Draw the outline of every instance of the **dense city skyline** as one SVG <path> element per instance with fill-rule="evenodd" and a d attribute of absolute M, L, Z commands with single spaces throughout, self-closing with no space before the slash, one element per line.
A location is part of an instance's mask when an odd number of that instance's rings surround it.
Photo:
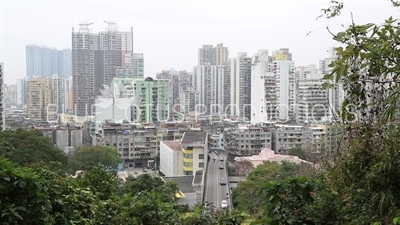
<path fill-rule="evenodd" d="M 308 2 L 296 3 L 285 1 L 280 3 L 276 2 L 254 2 L 250 4 L 218 2 L 211 7 L 197 2 L 192 3 L 178 2 L 158 3 L 156 8 L 152 2 L 119 2 L 114 4 L 104 3 L 96 3 L 97 11 L 91 11 L 90 16 L 83 10 L 88 3 L 80 3 L 78 8 L 74 2 L 52 3 L 39 2 L 35 3 L 22 3 L 7 1 L 2 1 L 1 13 L 2 17 L 1 48 L 0 60 L 5 63 L 5 84 L 15 84 L 17 79 L 25 77 L 25 46 L 31 44 L 41 45 L 60 49 L 71 48 L 71 27 L 78 28 L 78 24 L 83 21 L 94 22 L 92 31 L 97 32 L 104 30 L 104 20 L 109 18 L 117 22 L 121 30 L 128 30 L 133 26 L 135 52 L 143 53 L 146 60 L 145 77 L 155 77 L 157 72 L 171 68 L 182 70 L 192 71 L 197 62 L 197 50 L 204 44 L 211 44 L 222 43 L 230 49 L 229 58 L 236 57 L 238 52 L 246 52 L 250 57 L 260 49 L 274 50 L 281 48 L 289 48 L 293 54 L 293 60 L 299 65 L 317 64 L 319 60 L 325 57 L 327 49 L 334 43 L 326 30 L 318 28 L 324 27 L 325 20 L 315 21 L 321 8 L 329 6 L 329 1 L 323 2 Z M 357 23 L 374 22 L 379 21 L 397 13 L 390 5 L 388 1 L 364 2 L 361 8 L 359 2 L 352 1 L 345 4 L 356 15 L 355 19 Z M 330 23 L 331 27 L 335 32 L 339 29 L 342 22 L 346 25 L 350 19 L 348 11 L 338 20 Z M 31 19 L 27 20 L 18 19 L 21 14 Z M 310 35 L 306 36 L 310 30 L 314 30 Z M 369 16 L 374 13 L 373 19 Z"/>

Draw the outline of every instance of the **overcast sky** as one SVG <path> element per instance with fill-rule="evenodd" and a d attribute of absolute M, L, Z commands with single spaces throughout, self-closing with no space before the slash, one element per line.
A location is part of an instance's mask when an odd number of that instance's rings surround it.
<path fill-rule="evenodd" d="M 326 23 L 325 19 L 316 21 L 321 9 L 329 6 L 329 0 L 311 1 L 236 0 L 226 1 L 221 0 L 207 1 L 203 0 L 169 1 L 141 1 L 137 0 L 125 1 L 67 1 L 34 1 L 0 0 L 1 32 L 0 61 L 3 61 L 5 69 L 5 83 L 10 84 L 15 83 L 18 78 L 26 77 L 25 46 L 29 44 L 41 45 L 61 49 L 71 47 L 71 37 L 72 27 L 78 28 L 78 23 L 85 21 L 95 22 L 92 28 L 94 32 L 104 30 L 106 25 L 103 21 L 110 19 L 117 22 L 121 30 L 129 30 L 133 25 L 134 33 L 134 52 L 143 53 L 145 61 L 145 75 L 154 77 L 157 72 L 170 69 L 192 71 L 197 62 L 198 50 L 203 44 L 213 44 L 222 43 L 228 47 L 231 58 L 236 57 L 238 52 L 247 52 L 249 56 L 261 49 L 274 50 L 289 47 L 296 65 L 318 64 L 319 60 L 327 56 L 327 49 L 335 44 L 326 30 L 322 29 Z M 390 16 L 399 17 L 399 11 L 392 7 L 388 0 L 379 0 L 371 1 L 364 0 L 360 1 L 344 1 L 347 8 L 344 14 L 337 20 L 329 23 L 334 32 L 340 29 L 340 24 L 348 25 L 350 21 L 350 15 L 348 11 L 352 10 L 356 23 L 381 22 Z M 306 35 L 310 30 L 314 30 L 310 35 Z"/>

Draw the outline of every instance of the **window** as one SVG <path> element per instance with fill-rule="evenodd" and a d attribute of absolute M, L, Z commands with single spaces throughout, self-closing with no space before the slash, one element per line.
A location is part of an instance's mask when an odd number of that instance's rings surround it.
<path fill-rule="evenodd" d="M 185 149 L 189 150 L 193 150 L 193 147 L 188 147 Z"/>
<path fill-rule="evenodd" d="M 204 159 L 204 154 L 199 154 L 199 159 Z"/>
<path fill-rule="evenodd" d="M 184 167 L 193 167 L 193 163 L 191 162 L 184 162 Z"/>
<path fill-rule="evenodd" d="M 183 157 L 187 159 L 193 159 L 193 154 L 184 154 Z"/>
<path fill-rule="evenodd" d="M 204 168 L 204 163 L 202 162 L 199 163 L 199 168 Z"/>

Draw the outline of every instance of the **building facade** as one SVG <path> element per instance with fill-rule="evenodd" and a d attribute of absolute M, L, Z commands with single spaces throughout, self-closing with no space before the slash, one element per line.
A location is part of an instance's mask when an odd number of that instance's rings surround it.
<path fill-rule="evenodd" d="M 155 159 L 158 155 L 160 146 L 159 147 L 160 140 L 157 134 L 156 126 L 153 124 L 143 124 L 121 123 L 107 123 L 104 124 L 100 133 L 97 137 L 97 142 L 99 145 L 112 146 L 117 148 L 123 160 L 126 162 L 134 163 L 134 167 L 155 167 Z"/>
<path fill-rule="evenodd" d="M 278 115 L 279 115 L 277 119 L 283 122 L 287 122 L 295 119 L 296 95 L 296 82 L 294 70 L 295 70 L 294 62 L 290 60 L 291 58 L 291 53 L 278 53 L 274 56 L 273 67 L 272 71 L 277 81 L 277 89 Z"/>
<path fill-rule="evenodd" d="M 36 76 L 41 77 L 50 77 L 54 74 L 57 74 L 65 78 L 72 75 L 72 66 L 71 49 L 66 49 L 60 50 L 43 46 L 31 45 L 26 45 L 26 73 L 27 77 L 32 77 Z"/>
<path fill-rule="evenodd" d="M 235 128 L 225 129 L 224 133 L 223 142 L 224 148 L 230 153 L 234 155 L 241 156 L 245 156 L 258 154 L 261 149 L 265 148 L 272 149 L 272 135 L 270 129 L 266 127 L 257 126 L 249 125 L 251 126 L 241 125 Z"/>
<path fill-rule="evenodd" d="M 49 108 L 53 103 L 53 92 L 51 87 L 51 83 L 45 78 L 41 77 L 38 77 L 27 81 L 27 114 L 30 119 L 34 121 L 53 121 L 55 118 L 50 118 L 48 114 L 54 110 Z"/>
<path fill-rule="evenodd" d="M 341 106 L 344 100 L 345 94 L 342 82 L 339 81 L 338 83 L 334 83 L 335 87 L 336 88 L 330 88 L 328 91 L 328 97 L 330 109 L 331 116 L 335 116 L 335 113 L 340 111 L 341 110 Z M 327 51 L 329 51 L 329 55 L 328 57 L 321 60 L 320 59 L 319 66 L 319 71 L 322 77 L 325 75 L 329 74 L 332 70 L 329 66 L 331 63 L 338 59 L 335 48 L 331 48 Z"/>
<path fill-rule="evenodd" d="M 275 117 L 277 104 L 276 91 L 277 91 L 276 84 L 276 80 L 274 74 L 270 70 L 271 62 L 271 58 L 268 54 L 268 50 L 261 50 L 256 54 L 252 57 L 251 84 L 251 123 L 256 124 L 268 122 L 272 120 Z"/>
<path fill-rule="evenodd" d="M 155 80 L 149 77 L 145 79 L 137 79 L 133 80 L 134 99 L 133 102 L 133 115 L 134 121 L 138 122 L 153 123 L 157 123 L 168 120 L 170 117 L 170 109 L 171 105 L 170 90 L 169 80 Z"/>
<path fill-rule="evenodd" d="M 213 45 L 204 45 L 199 49 L 198 54 L 198 65 L 222 65 L 229 61 L 229 52 L 227 47 L 224 47 L 222 43 L 218 43 L 215 48 Z"/>
<path fill-rule="evenodd" d="M 183 160 L 183 153 L 181 143 L 180 145 L 181 140 L 178 140 L 174 141 L 161 141 L 160 144 L 160 172 L 161 172 L 167 177 L 182 176 L 186 174 L 184 174 L 183 165 L 184 165 Z"/>
<path fill-rule="evenodd" d="M 237 58 L 231 59 L 230 68 L 231 66 L 230 73 L 231 84 L 230 91 L 231 89 L 230 115 L 240 117 L 240 119 L 249 121 L 251 118 L 251 63 L 251 57 L 247 57 L 247 53 L 238 53 Z"/>
<path fill-rule="evenodd" d="M 206 168 L 208 157 L 208 137 L 207 133 L 203 132 L 186 132 L 183 136 L 181 142 L 182 149 L 183 155 L 183 171 L 184 175 L 193 175 L 196 171 L 203 170 Z"/>
<path fill-rule="evenodd" d="M 117 24 L 108 20 L 106 30 L 98 33 L 93 33 L 89 26 L 93 23 L 84 22 L 80 24 L 80 28 L 76 33 L 73 28 L 72 35 L 72 57 L 74 97 L 74 110 L 76 115 L 81 116 L 93 115 L 95 110 L 94 106 L 96 97 L 100 93 L 100 89 L 106 85 L 110 85 L 112 80 L 116 75 L 117 69 L 125 67 L 125 58 L 126 54 L 133 54 L 133 30 L 126 32 L 119 31 Z"/>
<path fill-rule="evenodd" d="M 191 114 L 196 112 L 196 107 L 199 103 L 200 104 L 199 98 L 199 94 L 194 87 L 188 87 L 186 88 L 181 90 L 180 95 L 180 112 L 187 115 L 187 114 Z"/>
<path fill-rule="evenodd" d="M 132 54 L 126 54 L 125 57 L 125 66 L 122 68 L 118 68 L 116 72 L 116 78 L 144 78 L 144 58 L 142 53 L 134 53 Z"/>

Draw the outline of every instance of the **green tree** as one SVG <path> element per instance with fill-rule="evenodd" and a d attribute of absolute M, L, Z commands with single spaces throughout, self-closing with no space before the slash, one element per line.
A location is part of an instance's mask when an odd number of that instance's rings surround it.
<path fill-rule="evenodd" d="M 129 194 L 133 196 L 139 193 L 144 192 L 149 192 L 153 191 L 157 192 L 162 196 L 165 201 L 170 202 L 176 202 L 175 195 L 179 189 L 177 183 L 171 182 L 167 182 L 163 181 L 160 177 L 153 177 L 148 174 L 143 174 L 137 177 L 129 177 L 126 181 L 121 190 L 123 194 Z"/>
<path fill-rule="evenodd" d="M 78 179 L 80 182 L 82 187 L 86 187 L 91 189 L 101 200 L 106 200 L 113 196 L 112 195 L 117 193 L 118 188 L 120 182 L 117 173 L 114 171 L 107 171 L 103 166 L 99 165 L 95 165 L 89 169 L 84 171 L 84 175 L 83 178 Z"/>
<path fill-rule="evenodd" d="M 213 224 L 217 225 L 222 224 L 238 225 L 243 224 L 246 218 L 240 211 L 234 209 L 230 210 L 218 210 L 212 205 L 205 205 L 199 206 L 201 205 L 196 206 L 194 212 L 188 216 L 182 218 L 180 224 L 185 225 L 194 225 Z"/>
<path fill-rule="evenodd" d="M 0 218 L 1 224 L 14 225 L 26 225 L 30 224 L 35 225 L 46 224 L 50 224 L 51 221 L 48 214 L 51 209 L 51 202 L 43 184 L 45 181 L 28 168 L 16 168 L 15 164 L 0 158 Z"/>
<path fill-rule="evenodd" d="M 67 158 L 63 151 L 55 147 L 52 142 L 39 131 L 37 130 L 31 130 L 29 131 L 25 130 L 19 129 L 15 131 L 6 131 L 0 132 L 0 156 L 7 158 L 11 161 L 19 165 L 24 166 L 39 162 L 49 163 L 50 162 L 59 162 L 63 164 L 67 164 Z"/>
<path fill-rule="evenodd" d="M 307 160 L 307 154 L 300 148 L 293 148 L 289 150 L 288 154 L 291 155 L 299 157 L 300 159 Z"/>
<path fill-rule="evenodd" d="M 73 164 L 77 166 L 76 170 L 85 169 L 89 168 L 95 165 L 100 164 L 106 168 L 116 170 L 121 162 L 121 158 L 119 153 L 117 149 L 112 147 L 106 146 L 92 146 L 90 147 L 84 147 L 75 152 L 73 156 L 72 160 L 77 161 Z"/>
<path fill-rule="evenodd" d="M 370 224 L 376 222 L 388 225 L 400 212 L 400 192 L 398 188 L 400 163 L 400 142 L 398 138 L 400 131 L 398 125 L 399 114 L 398 110 L 400 87 L 399 77 L 400 65 L 398 61 L 400 54 L 398 47 L 400 40 L 400 27 L 397 19 L 391 17 L 379 24 L 368 23 L 359 25 L 351 18 L 351 24 L 342 31 L 332 35 L 341 47 L 336 48 L 338 59 L 331 64 L 332 72 L 323 78 L 328 81 L 323 85 L 327 88 L 337 89 L 340 84 L 346 94 L 341 110 L 335 115 L 343 131 L 342 138 L 336 150 L 337 154 L 332 167 L 329 171 L 328 182 L 334 191 L 338 192 L 342 202 L 341 212 L 345 224 Z M 323 9 L 324 16 L 329 20 L 340 15 L 344 6 L 335 0 L 330 8 Z M 395 7 L 399 7 L 399 2 L 391 1 Z"/>
<path fill-rule="evenodd" d="M 264 163 L 258 166 L 254 169 L 250 173 L 245 181 L 239 182 L 238 187 L 233 190 L 233 197 L 234 205 L 240 209 L 248 212 L 251 214 L 255 214 L 260 212 L 260 208 L 261 200 L 259 194 L 258 194 L 266 182 L 271 181 L 281 182 L 282 181 L 289 177 L 294 177 L 301 174 L 300 168 L 303 166 L 285 161 L 280 164 L 276 162 L 265 161 Z"/>
<path fill-rule="evenodd" d="M 264 212 L 265 218 L 257 221 L 253 224 L 264 224 L 267 220 L 269 224 L 282 224 L 287 225 L 291 224 L 296 225 L 308 224 L 313 225 L 328 225 L 341 224 L 340 216 L 337 205 L 337 198 L 338 196 L 327 187 L 325 178 L 320 176 L 312 179 L 304 177 L 289 178 L 284 180 L 283 182 L 267 182 L 261 190 L 260 192 L 260 196 L 263 200 Z"/>

